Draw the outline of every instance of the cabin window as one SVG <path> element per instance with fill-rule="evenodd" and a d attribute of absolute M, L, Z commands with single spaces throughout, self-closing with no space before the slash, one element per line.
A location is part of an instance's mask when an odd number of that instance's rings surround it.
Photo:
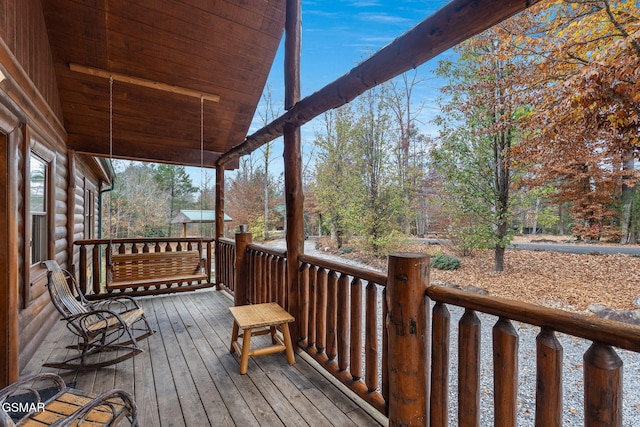
<path fill-rule="evenodd" d="M 95 196 L 93 190 L 85 190 L 84 209 L 84 239 L 94 239 L 95 221 Z"/>
<path fill-rule="evenodd" d="M 49 196 L 48 192 L 49 168 L 46 162 L 35 154 L 31 154 L 30 159 L 29 199 L 30 207 L 31 229 L 30 253 L 31 259 L 31 265 L 37 264 L 49 258 L 48 255 L 48 200 Z"/>

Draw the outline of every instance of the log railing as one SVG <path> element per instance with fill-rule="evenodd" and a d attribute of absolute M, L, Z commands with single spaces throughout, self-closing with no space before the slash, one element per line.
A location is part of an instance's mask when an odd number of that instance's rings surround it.
<path fill-rule="evenodd" d="M 388 280 L 385 275 L 302 254 L 299 258 L 299 325 L 300 337 L 298 337 L 299 346 L 314 358 L 328 371 L 362 398 L 381 412 L 386 413 L 385 402 L 387 394 L 384 390 L 387 355 L 386 328 L 383 320 L 386 314 L 385 287 Z"/>
<path fill-rule="evenodd" d="M 220 238 L 216 243 L 216 248 L 215 252 L 216 256 L 216 265 L 215 278 L 218 289 L 226 289 L 228 292 L 233 293 L 235 289 L 234 272 L 234 265 L 236 254 L 236 248 L 234 240 L 226 238 Z"/>
<path fill-rule="evenodd" d="M 78 282 L 81 290 L 88 299 L 97 299 L 115 295 L 129 295 L 133 296 L 161 294 L 194 290 L 213 286 L 211 278 L 212 264 L 212 238 L 147 238 L 125 239 L 102 239 L 80 240 L 74 242 L 79 248 L 79 266 L 73 266 L 73 270 L 77 272 Z M 106 286 L 107 280 L 106 276 L 112 254 L 131 254 L 155 252 L 169 252 L 192 251 L 198 250 L 205 261 L 206 282 L 193 282 L 157 284 L 123 289 L 110 289 Z"/>
<path fill-rule="evenodd" d="M 517 426 L 518 354 L 519 338 L 511 321 L 527 323 L 541 328 L 536 340 L 536 387 L 535 424 L 543 426 L 562 426 L 562 381 L 563 349 L 555 334 L 559 332 L 591 341 L 591 345 L 583 356 L 584 404 L 583 413 L 586 426 L 622 426 L 622 362 L 613 347 L 640 353 L 640 327 L 581 315 L 534 305 L 466 292 L 449 288 L 431 286 L 426 292 L 435 303 L 432 313 L 433 330 L 432 337 L 433 358 L 432 363 L 430 416 L 432 426 L 448 426 L 450 316 L 447 304 L 463 307 L 465 311 L 458 324 L 458 425 L 480 426 L 480 321 L 477 312 L 499 316 L 493 328 L 494 402 L 494 425 Z"/>
<path fill-rule="evenodd" d="M 249 304 L 254 304 L 270 302 L 276 302 L 284 308 L 288 308 L 288 304 L 286 288 L 286 275 L 287 271 L 286 266 L 286 250 L 272 248 L 252 243 L 246 247 L 248 258 L 248 284 L 247 295 Z"/>
<path fill-rule="evenodd" d="M 428 256 L 403 254 L 389 257 L 388 275 L 306 255 L 298 256 L 297 308 L 295 315 L 298 328 L 297 344 L 327 371 L 379 411 L 388 416 L 390 425 L 417 425 L 448 426 L 450 416 L 457 417 L 457 425 L 479 426 L 481 409 L 481 361 L 487 358 L 493 362 L 493 425 L 518 426 L 518 389 L 525 386 L 518 383 L 519 338 L 512 322 L 521 322 L 541 328 L 536 340 L 535 425 L 561 426 L 563 417 L 563 349 L 555 333 L 561 333 L 591 341 L 591 347 L 583 354 L 584 422 L 586 426 L 622 426 L 622 362 L 614 347 L 640 353 L 640 327 L 600 319 L 549 308 L 438 286 L 428 286 Z M 236 234 L 235 283 L 236 304 L 277 301 L 287 308 L 287 298 L 295 297 L 284 289 L 284 251 L 251 244 L 250 234 Z M 493 352 L 480 354 L 481 321 L 478 312 L 498 317 L 493 329 Z M 450 316 L 447 304 L 465 309 L 458 324 L 458 360 L 450 361 Z M 452 363 L 457 370 L 457 414 L 449 413 L 450 380 L 449 374 Z"/>

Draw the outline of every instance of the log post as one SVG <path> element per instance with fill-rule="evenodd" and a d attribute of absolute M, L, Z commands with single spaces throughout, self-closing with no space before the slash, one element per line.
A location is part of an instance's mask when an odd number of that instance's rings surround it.
<path fill-rule="evenodd" d="M 386 320 L 388 339 L 389 377 L 389 426 L 425 426 L 429 419 L 428 403 L 429 399 L 429 374 L 426 366 L 430 366 L 429 353 L 429 319 L 426 313 L 429 301 L 426 294 L 429 278 L 429 256 L 421 254 L 389 254 L 387 294 L 387 313 Z"/>
<path fill-rule="evenodd" d="M 93 247 L 92 254 L 93 275 L 92 277 L 93 281 L 92 286 L 93 294 L 98 296 L 101 292 L 101 281 L 100 283 L 101 276 L 101 272 L 100 268 L 101 264 L 101 253 L 99 244 L 95 244 Z"/>
<path fill-rule="evenodd" d="M 354 277 L 351 284 L 350 319 L 350 337 L 351 341 L 350 352 L 350 361 L 349 365 L 353 381 L 359 381 L 362 377 L 362 358 L 361 354 L 362 350 L 362 319 L 363 315 L 362 304 L 362 283 L 360 279 Z"/>
<path fill-rule="evenodd" d="M 315 341 L 318 354 L 324 353 L 326 349 L 327 329 L 326 323 L 327 301 L 328 275 L 327 269 L 319 268 L 317 273 L 316 294 L 316 328 Z"/>
<path fill-rule="evenodd" d="M 378 337 L 378 331 L 379 327 L 378 320 L 378 293 L 376 283 L 369 282 L 366 287 L 365 295 L 365 383 L 369 392 L 377 390 L 379 386 L 378 367 L 379 354 Z"/>
<path fill-rule="evenodd" d="M 222 254 L 220 248 L 220 240 L 224 235 L 224 181 L 225 175 L 223 166 L 219 165 L 216 169 L 215 194 L 215 264 L 214 268 L 216 285 L 217 290 L 222 290 L 220 283 L 221 275 L 223 268 L 223 263 Z M 228 288 L 229 284 L 224 283 Z"/>
<path fill-rule="evenodd" d="M 305 341 L 308 346 L 309 313 L 310 311 L 310 278 L 310 265 L 307 263 L 303 263 L 299 269 L 299 274 L 300 314 L 299 322 L 300 328 L 299 330 L 301 341 Z M 287 300 L 283 294 L 282 301 Z M 279 264 L 280 266 L 281 261 L 280 259 Z M 283 272 L 284 268 L 282 268 Z"/>
<path fill-rule="evenodd" d="M 284 171 L 286 218 L 287 268 L 287 279 L 288 307 L 284 307 L 297 320 L 289 325 L 291 334 L 295 344 L 299 341 L 302 335 L 299 329 L 299 319 L 298 264 L 298 256 L 304 253 L 304 232 L 302 176 L 301 137 L 300 128 L 293 125 L 288 125 L 283 128 L 284 146 Z M 291 108 L 300 98 L 300 59 L 301 37 L 301 0 L 286 0 L 285 39 L 285 109 Z"/>
<path fill-rule="evenodd" d="M 519 340 L 517 332 L 510 321 L 501 316 L 493 328 L 494 396 L 494 413 L 495 425 L 507 427 L 510 426 L 514 427 L 517 426 L 517 402 L 518 380 L 518 356 Z"/>
<path fill-rule="evenodd" d="M 553 330 L 543 327 L 538 335 L 536 339 L 537 364 L 536 385 L 536 402 L 535 425 L 554 427 L 562 427 L 562 377 L 563 349 L 560 343 L 557 339 Z"/>
<path fill-rule="evenodd" d="M 86 245 L 82 244 L 79 249 L 79 283 L 80 289 L 83 295 L 87 295 L 87 271 L 88 267 L 87 252 Z M 111 263 L 107 262 L 107 272 L 110 272 L 108 267 Z M 107 277 L 107 282 L 110 282 L 110 277 Z M 97 267 L 98 266 L 94 266 L 94 274 Z"/>
<path fill-rule="evenodd" d="M 622 369 L 623 363 L 611 346 L 594 342 L 584 355 L 584 377 L 585 427 L 622 426 Z"/>
<path fill-rule="evenodd" d="M 431 426 L 437 426 L 448 427 L 448 414 L 449 370 L 450 334 L 450 314 L 448 309 L 444 303 L 437 302 L 433 308 L 432 343 L 432 363 L 431 392 L 430 419 Z"/>
<path fill-rule="evenodd" d="M 211 271 L 212 261 L 212 242 L 208 241 L 206 245 L 206 263 L 207 283 L 211 283 L 212 277 Z"/>
<path fill-rule="evenodd" d="M 459 322 L 458 349 L 458 425 L 471 427 L 475 426 L 480 427 L 480 356 L 481 334 L 481 323 L 475 311 L 467 308 L 464 313 Z"/>
<path fill-rule="evenodd" d="M 235 279 L 234 306 L 247 305 L 248 303 L 249 275 L 249 262 L 250 258 L 247 252 L 247 246 L 252 243 L 252 234 L 245 231 L 244 228 L 246 226 L 241 226 L 241 231 L 235 234 L 236 250 L 236 255 L 234 267 Z"/>
<path fill-rule="evenodd" d="M 329 361 L 334 361 L 337 355 L 337 316 L 338 312 L 337 307 L 337 289 L 338 279 L 336 271 L 331 270 L 328 277 L 327 296 L 327 330 L 326 353 Z"/>
<path fill-rule="evenodd" d="M 346 371 L 349 365 L 350 344 L 349 339 L 349 285 L 349 277 L 345 274 L 341 274 L 338 280 L 337 309 L 337 329 L 338 361 L 338 366 L 340 371 Z"/>
<path fill-rule="evenodd" d="M 4 267 L 0 273 L 0 329 L 2 333 L 0 337 L 0 389 L 18 380 L 20 371 L 19 357 L 20 341 L 18 314 L 19 296 L 19 274 L 20 266 L 18 254 L 18 215 L 17 198 L 20 166 L 17 161 L 18 139 L 15 134 L 11 136 L 0 135 L 0 154 L 2 154 L 0 164 L 0 196 L 4 202 L 0 210 L 0 227 L 5 237 L 0 243 L 0 259 Z M 27 283 L 29 278 L 23 278 Z M 24 162 L 28 163 L 28 156 Z M 28 296 L 24 293 L 23 299 Z M 28 141 L 23 143 L 29 145 Z"/>
<path fill-rule="evenodd" d="M 316 330 L 317 324 L 316 318 L 317 308 L 317 276 L 318 270 L 315 266 L 311 265 L 309 271 L 309 313 L 308 318 L 307 347 L 316 347 L 317 328 Z"/>

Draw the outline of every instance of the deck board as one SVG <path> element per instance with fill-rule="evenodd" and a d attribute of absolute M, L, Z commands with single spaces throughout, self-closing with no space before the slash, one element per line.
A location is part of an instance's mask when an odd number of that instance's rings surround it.
<path fill-rule="evenodd" d="M 77 388 L 97 393 L 113 387 L 121 388 L 133 394 L 138 405 L 141 426 L 271 426 L 380 425 L 359 404 L 325 378 L 298 354 L 294 365 L 289 366 L 283 353 L 250 358 L 248 374 L 240 376 L 238 356 L 229 352 L 233 319 L 228 309 L 233 302 L 223 293 L 211 289 L 177 294 L 139 298 L 150 324 L 156 333 L 140 343 L 143 353 L 116 365 L 95 370 L 73 372 L 41 367 L 47 361 L 60 361 L 71 351 L 63 347 L 72 343 L 72 336 L 62 322 L 53 329 L 32 360 L 22 372 L 22 376 L 43 372 L 57 372 L 68 382 L 75 381 Z M 252 344 L 263 345 L 271 342 L 267 335 L 252 338 Z"/>

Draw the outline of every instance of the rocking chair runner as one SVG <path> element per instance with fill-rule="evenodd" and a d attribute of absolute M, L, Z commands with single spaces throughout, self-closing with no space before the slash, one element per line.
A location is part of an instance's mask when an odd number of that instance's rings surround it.
<path fill-rule="evenodd" d="M 77 344 L 67 348 L 80 350 L 80 354 L 58 363 L 48 363 L 43 366 L 64 369 L 80 369 L 99 368 L 117 363 L 139 354 L 143 350 L 138 346 L 137 341 L 145 338 L 154 333 L 145 317 L 143 309 L 132 298 L 123 296 L 108 299 L 94 303 L 89 302 L 80 291 L 76 281 L 70 273 L 60 267 L 54 259 L 43 262 L 48 271 L 48 287 L 52 302 L 67 323 L 67 328 L 77 336 Z M 90 356 L 100 354 L 104 351 L 117 351 L 114 357 L 104 361 L 104 356 L 92 364 L 89 360 Z M 78 295 L 79 300 L 74 296 L 74 292 Z"/>
<path fill-rule="evenodd" d="M 82 391 L 67 387 L 63 379 L 55 374 L 46 373 L 25 378 L 5 388 L 0 391 L 0 427 L 23 426 L 29 425 L 62 427 L 69 426 L 115 426 L 126 419 L 131 426 L 138 426 L 137 413 L 137 407 L 131 396 L 123 390 L 112 389 L 99 395 L 88 394 Z M 32 384 L 42 383 L 44 379 L 53 382 L 57 391 L 52 397 L 43 402 L 42 397 Z M 30 402 L 14 403 L 6 402 L 8 397 L 22 395 L 21 391 L 26 391 Z M 25 415 L 15 423 L 9 415 L 15 405 L 17 411 L 22 411 L 21 407 L 28 408 Z"/>

